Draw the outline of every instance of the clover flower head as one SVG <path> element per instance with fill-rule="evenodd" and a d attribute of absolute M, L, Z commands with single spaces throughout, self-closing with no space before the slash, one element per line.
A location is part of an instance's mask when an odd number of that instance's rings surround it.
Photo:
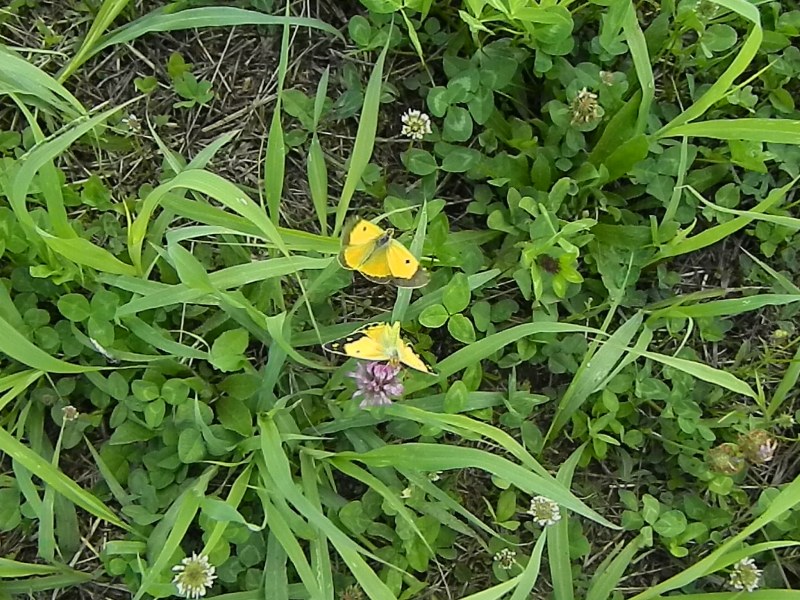
<path fill-rule="evenodd" d="M 75 421 L 78 417 L 80 413 L 78 411 L 75 407 L 71 405 L 67 405 L 62 408 L 62 416 L 64 421 L 67 422 Z"/>
<path fill-rule="evenodd" d="M 735 475 L 741 472 L 745 467 L 745 461 L 741 454 L 741 450 L 737 444 L 729 443 L 723 443 L 709 450 L 706 459 L 711 470 L 715 473 L 726 475 Z"/>
<path fill-rule="evenodd" d="M 207 556 L 197 554 L 193 553 L 191 557 L 186 557 L 177 565 L 172 569 L 175 574 L 173 581 L 177 588 L 180 595 L 187 598 L 197 599 L 204 596 L 209 588 L 211 588 L 216 577 L 215 572 L 215 567 L 209 563 Z"/>
<path fill-rule="evenodd" d="M 601 70 L 599 73 L 600 79 L 603 84 L 607 86 L 614 86 L 614 72 Z"/>
<path fill-rule="evenodd" d="M 432 133 L 430 116 L 418 110 L 410 109 L 403 114 L 401 118 L 403 125 L 401 130 L 401 134 L 418 141 L 423 139 L 424 135 Z"/>
<path fill-rule="evenodd" d="M 360 407 L 391 405 L 392 398 L 400 397 L 403 393 L 403 386 L 398 378 L 400 367 L 385 363 L 377 362 L 360 362 L 356 368 L 350 375 L 356 382 L 356 391 L 353 397 L 361 397 Z"/>
<path fill-rule="evenodd" d="M 739 446 L 745 459 L 754 464 L 763 464 L 772 460 L 777 446 L 777 442 L 765 429 L 755 429 L 740 437 L 739 440 Z"/>
<path fill-rule="evenodd" d="M 350 585 L 342 590 L 339 594 L 339 600 L 364 600 L 364 595 L 363 590 L 357 585 Z"/>
<path fill-rule="evenodd" d="M 597 119 L 601 116 L 600 109 L 597 99 L 597 94 L 589 92 L 587 88 L 583 88 L 577 95 L 572 102 L 570 108 L 572 112 L 572 124 L 588 124 Z"/>
<path fill-rule="evenodd" d="M 559 506 L 551 500 L 543 496 L 536 496 L 531 499 L 530 507 L 527 513 L 531 515 L 536 523 L 543 527 L 553 525 L 561 519 Z"/>
<path fill-rule="evenodd" d="M 503 548 L 494 555 L 494 561 L 498 563 L 501 568 L 505 570 L 511 570 L 516 563 L 516 552 L 508 548 Z"/>
<path fill-rule="evenodd" d="M 759 588 L 762 571 L 756 567 L 755 561 L 751 558 L 744 558 L 733 565 L 730 575 L 730 585 L 737 590 L 744 590 L 748 592 L 752 592 Z"/>
<path fill-rule="evenodd" d="M 128 127 L 129 130 L 135 133 L 139 133 L 142 129 L 142 125 L 140 121 L 135 114 L 131 113 L 127 117 L 123 117 L 120 122 L 124 125 Z"/>

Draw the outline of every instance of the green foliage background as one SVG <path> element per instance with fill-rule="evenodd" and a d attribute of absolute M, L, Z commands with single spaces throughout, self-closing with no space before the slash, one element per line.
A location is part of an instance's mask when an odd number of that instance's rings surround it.
<path fill-rule="evenodd" d="M 797 471 L 798 287 L 796 185 L 799 173 L 800 10 L 784 3 L 735 0 L 565 2 L 374 0 L 309 17 L 301 7 L 256 0 L 234 6 L 175 3 L 147 13 L 123 0 L 74 4 L 82 27 L 65 54 L 62 35 L 37 15 L 53 8 L 34 0 L 13 0 L 0 19 L 7 31 L 0 46 L 0 513 L 0 596 L 102 590 L 112 581 L 138 599 L 174 596 L 171 568 L 193 552 L 208 556 L 219 576 L 209 594 L 219 598 L 549 598 L 563 600 L 733 599 L 726 581 L 734 563 L 752 556 L 764 573 L 752 600 L 793 600 L 798 581 L 800 478 Z M 169 145 L 172 119 L 203 114 L 220 99 L 220 88 L 176 51 L 151 75 L 136 77 L 120 102 L 89 105 L 79 77 L 103 57 L 175 31 L 247 28 L 276 40 L 276 76 L 257 158 L 257 188 L 213 167 L 239 133 L 234 124 L 190 158 Z M 405 398 L 386 408 L 361 410 L 353 397 L 352 360 L 340 365 L 323 355 L 320 345 L 380 320 L 397 322 L 437 374 L 405 373 Z M 432 271 L 431 284 L 419 291 L 376 288 L 338 267 L 339 233 L 350 214 L 382 218 Z M 145 140 L 159 148 L 156 175 L 138 177 L 134 194 L 113 188 L 102 158 L 145 156 Z M 337 60 L 315 66 L 313 83 L 296 81 L 300 35 L 335 46 Z M 416 143 L 399 137 L 400 115 L 410 107 L 430 114 L 434 131 Z M 537 494 L 558 503 L 562 519 L 540 528 L 524 512 Z M 36 22 L 42 47 L 12 47 L 13 28 Z M 778 447 L 771 462 L 754 458 L 746 444 L 757 435 Z M 165 112 L 144 110 L 160 93 L 169 99 Z M 303 203 L 288 201 L 302 181 Z M 495 557 L 514 551 L 509 569 Z M 80 411 L 76 420 L 65 419 L 67 405 Z"/>

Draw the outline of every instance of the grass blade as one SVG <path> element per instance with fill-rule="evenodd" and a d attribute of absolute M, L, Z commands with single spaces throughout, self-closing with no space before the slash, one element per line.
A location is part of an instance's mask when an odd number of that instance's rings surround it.
<path fill-rule="evenodd" d="M 76 374 L 85 372 L 102 370 L 102 367 L 93 367 L 76 365 L 62 361 L 48 354 L 33 344 L 0 316 L 0 352 L 13 359 L 31 368 L 48 373 Z"/>
<path fill-rule="evenodd" d="M 600 335 L 605 335 L 599 330 L 582 326 L 563 323 L 542 322 L 518 325 L 486 337 L 459 350 L 444 359 L 436 365 L 437 376 L 429 376 L 412 380 L 406 388 L 406 393 L 417 391 L 446 381 L 448 377 L 489 356 L 504 347 L 524 337 L 544 333 L 576 333 Z"/>
<path fill-rule="evenodd" d="M 642 92 L 642 98 L 639 108 L 636 129 L 638 135 L 644 134 L 650 114 L 650 110 L 655 92 L 655 86 L 653 72 L 645 38 L 638 21 L 635 5 L 631 1 L 622 22 L 622 29 L 628 45 Z"/>
<path fill-rule="evenodd" d="M 318 579 L 323 599 L 333 600 L 335 596 L 335 588 L 333 578 L 333 568 L 330 556 L 327 537 L 323 534 L 319 534 L 310 541 L 311 562 Z M 317 480 L 317 470 L 311 456 L 305 453 L 300 454 L 301 476 L 304 494 L 318 511 L 322 512 L 323 508 Z"/>
<path fill-rule="evenodd" d="M 104 503 L 89 492 L 82 488 L 43 458 L 25 446 L 8 433 L 5 429 L 0 428 L 0 450 L 29 471 L 36 474 L 43 482 L 72 502 L 95 516 L 121 528 L 130 531 L 129 527 L 109 508 Z"/>
<path fill-rule="evenodd" d="M 588 354 L 582 363 L 560 401 L 553 422 L 544 440 L 553 439 L 592 393 L 594 393 L 619 361 L 628 345 L 641 326 L 643 317 L 641 313 L 637 313 L 621 326 L 594 355 Z"/>
<path fill-rule="evenodd" d="M 656 137 L 662 137 L 669 134 L 671 129 L 689 122 L 701 116 L 712 106 L 726 95 L 730 87 L 739 75 L 745 71 L 752 61 L 759 49 L 763 40 L 763 33 L 758 8 L 745 0 L 712 0 L 714 3 L 733 11 L 754 24 L 751 32 L 738 54 L 729 66 L 722 74 L 700 98 L 656 133 Z"/>
<path fill-rule="evenodd" d="M 741 314 L 769 306 L 784 306 L 800 301 L 800 294 L 761 294 L 740 298 L 719 300 L 687 306 L 677 305 L 658 310 L 653 313 L 652 318 L 696 318 L 727 317 Z"/>
<path fill-rule="evenodd" d="M 608 600 L 616 589 L 625 571 L 633 560 L 636 554 L 644 545 L 644 539 L 638 535 L 620 550 L 621 544 L 614 551 L 616 555 L 612 553 L 613 559 L 608 562 L 604 560 L 598 568 L 587 592 L 585 600 Z"/>
<path fill-rule="evenodd" d="M 418 222 L 413 240 L 410 246 L 410 251 L 417 257 L 421 256 L 427 228 L 428 217 L 427 216 L 427 203 L 423 202 L 422 208 L 418 216 Z M 398 288 L 396 299 L 392 313 L 392 321 L 397 322 L 403 322 L 409 305 L 413 290 L 409 288 Z"/>
<path fill-rule="evenodd" d="M 530 472 L 528 468 L 515 464 L 504 458 L 473 448 L 424 443 L 407 443 L 377 448 L 364 453 L 350 452 L 342 452 L 335 455 L 346 459 L 358 461 L 377 467 L 387 467 L 402 468 L 420 471 L 432 471 L 471 468 L 479 468 L 513 484 L 527 494 L 545 496 L 562 506 L 609 528 L 618 528 L 583 503 L 561 484 Z"/>
<path fill-rule="evenodd" d="M 288 23 L 284 23 L 278 69 L 277 96 L 268 136 L 264 168 L 264 188 L 269 216 L 274 224 L 278 225 L 280 221 L 280 204 L 284 185 L 286 152 L 283 130 L 281 120 L 283 91 L 288 62 L 290 28 Z M 286 15 L 288 19 L 290 2 L 286 1 Z"/>
<path fill-rule="evenodd" d="M 105 0 L 102 5 L 78 51 L 59 76 L 59 81 L 63 82 L 83 64 L 89 55 L 92 48 L 100 38 L 102 34 L 125 7 L 130 0 Z"/>
<path fill-rule="evenodd" d="M 168 569 L 173 556 L 179 547 L 197 514 L 209 480 L 216 470 L 212 469 L 200 476 L 193 485 L 185 489 L 174 502 L 156 528 L 148 541 L 148 547 L 151 552 L 158 552 L 147 571 L 143 572 L 141 584 L 132 600 L 140 600 L 147 592 L 151 585 L 157 583 L 161 577 L 163 572 Z M 168 535 L 164 535 L 168 529 Z"/>
<path fill-rule="evenodd" d="M 310 18 L 274 16 L 254 11 L 232 7 L 204 7 L 200 8 L 192 8 L 168 14 L 163 10 L 157 10 L 110 33 L 84 57 L 85 61 L 108 47 L 129 42 L 148 33 L 212 27 L 227 27 L 243 25 L 291 25 L 318 29 L 340 38 L 341 34 L 333 27 L 319 20 Z M 82 63 L 75 63 L 75 69 Z"/>
<path fill-rule="evenodd" d="M 796 178 L 785 186 L 772 190 L 767 197 L 745 214 L 738 216 L 727 222 L 707 229 L 692 237 L 677 236 L 666 245 L 661 247 L 657 255 L 649 261 L 647 265 L 653 264 L 665 259 L 696 251 L 714 244 L 729 236 L 743 228 L 753 221 L 757 215 L 765 212 L 777 206 L 795 185 L 798 179 Z"/>
<path fill-rule="evenodd" d="M 337 527 L 304 496 L 295 485 L 290 472 L 288 460 L 281 446 L 280 434 L 273 420 L 263 415 L 259 417 L 262 452 L 267 468 L 277 487 L 296 508 L 308 519 L 309 523 L 324 533 L 335 547 L 366 594 L 373 600 L 394 600 L 395 596 L 361 557 L 361 553 L 368 554 Z M 370 555 L 373 560 L 378 558 Z"/>
<path fill-rule="evenodd" d="M 744 118 L 740 119 L 724 119 L 685 124 L 667 130 L 666 135 L 673 136 L 701 137 L 725 140 L 738 140 L 786 144 L 800 144 L 800 121 L 784 119 L 754 118 Z"/>
<path fill-rule="evenodd" d="M 570 555 L 569 532 L 569 514 L 564 514 L 558 522 L 546 529 L 548 540 L 547 546 L 549 567 L 553 588 L 554 600 L 574 600 L 574 593 Z M 565 462 L 559 468 L 556 478 L 558 482 L 567 488 L 571 486 L 574 471 L 585 448 L 585 444 L 575 450 Z"/>
<path fill-rule="evenodd" d="M 76 118 L 81 115 L 86 115 L 87 111 L 75 97 L 55 79 L 14 52 L 0 45 L 0 61 L 4 67 L 0 71 L 0 95 L 10 93 L 27 95 L 37 99 L 46 106 L 48 105 L 61 114 L 62 118 L 68 120 Z"/>
<path fill-rule="evenodd" d="M 800 504 L 800 475 L 781 490 L 779 494 L 772 499 L 765 511 L 735 535 L 730 537 L 707 556 L 679 573 L 656 585 L 634 596 L 629 600 L 652 600 L 656 598 L 660 598 L 662 594 L 688 585 L 700 578 L 723 568 L 729 564 L 721 559 L 748 537 Z M 762 600 L 778 600 L 779 596 L 770 595 Z M 776 594 L 775 590 L 768 590 L 768 594 Z M 754 597 L 748 592 L 748 598 Z"/>
<path fill-rule="evenodd" d="M 525 600 L 531 597 L 532 590 L 538 578 L 544 546 L 548 536 L 548 529 L 543 529 L 535 545 L 530 558 L 523 572 L 520 577 L 519 582 L 512 595 L 510 600 Z"/>
<path fill-rule="evenodd" d="M 334 231 L 334 236 L 338 235 L 344 223 L 351 199 L 371 158 L 375 141 L 382 88 L 383 70 L 391 36 L 389 35 L 383 49 L 378 57 L 367 84 L 354 146 L 350 159 L 349 167 L 337 208 Z"/>

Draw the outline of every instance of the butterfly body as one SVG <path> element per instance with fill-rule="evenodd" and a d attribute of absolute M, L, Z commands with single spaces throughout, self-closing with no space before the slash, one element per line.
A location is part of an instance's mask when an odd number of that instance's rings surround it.
<path fill-rule="evenodd" d="M 358 330 L 348 337 L 323 345 L 326 350 L 361 360 L 376 361 L 384 361 L 396 366 L 401 364 L 419 371 L 427 373 L 432 372 L 425 363 L 402 338 L 400 334 L 400 323 L 387 324 L 381 323 L 367 326 Z"/>
<path fill-rule="evenodd" d="M 420 265 L 415 256 L 401 243 L 393 238 L 393 229 L 386 230 L 364 219 L 357 219 L 346 227 L 342 237 L 342 248 L 339 254 L 339 262 L 342 267 L 359 272 L 371 281 L 384 284 L 391 283 L 399 287 L 416 288 L 426 285 L 429 280 L 429 275 Z"/>

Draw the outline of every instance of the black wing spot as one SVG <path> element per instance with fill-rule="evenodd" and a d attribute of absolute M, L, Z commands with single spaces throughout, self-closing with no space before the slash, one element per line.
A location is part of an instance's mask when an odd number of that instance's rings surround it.
<path fill-rule="evenodd" d="M 411 260 L 410 259 L 406 259 L 405 262 L 405 264 L 410 264 L 411 262 Z"/>
<path fill-rule="evenodd" d="M 353 352 L 356 354 L 361 354 L 361 351 L 357 349 Z"/>
<path fill-rule="evenodd" d="M 363 232 L 367 231 L 367 226 L 362 226 L 361 231 L 362 229 L 362 233 Z"/>

